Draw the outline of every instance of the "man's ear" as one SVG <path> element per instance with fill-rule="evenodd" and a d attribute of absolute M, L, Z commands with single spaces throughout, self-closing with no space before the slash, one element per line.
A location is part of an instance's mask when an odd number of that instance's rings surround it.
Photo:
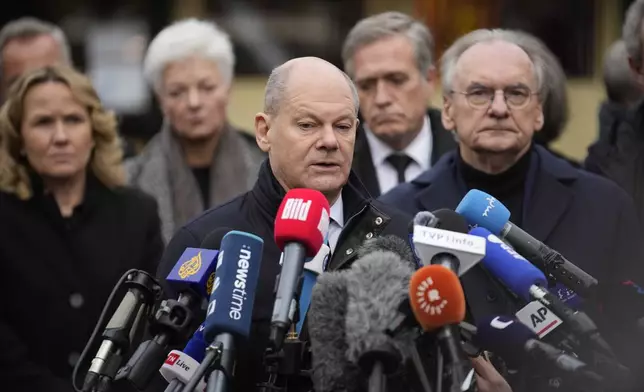
<path fill-rule="evenodd" d="M 263 152 L 268 153 L 270 150 L 270 144 L 268 135 L 270 131 L 270 119 L 269 115 L 259 112 L 255 117 L 255 131 L 256 141 L 259 147 Z"/>
<path fill-rule="evenodd" d="M 443 101 L 442 116 L 441 116 L 443 127 L 447 130 L 455 130 L 455 122 L 453 116 L 453 103 L 450 97 L 444 96 Z"/>

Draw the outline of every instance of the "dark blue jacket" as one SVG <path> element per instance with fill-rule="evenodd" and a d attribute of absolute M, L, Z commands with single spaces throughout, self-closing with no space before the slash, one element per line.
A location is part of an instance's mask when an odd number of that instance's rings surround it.
<path fill-rule="evenodd" d="M 590 173 L 576 169 L 563 160 L 554 156 L 538 145 L 531 152 L 531 165 L 526 183 L 526 194 L 522 224 L 523 229 L 599 280 L 605 286 L 600 295 L 603 303 L 623 307 L 623 302 L 618 296 L 614 285 L 629 279 L 644 285 L 644 236 L 639 224 L 632 200 L 623 190 L 610 181 Z M 381 197 L 381 201 L 413 214 L 423 210 L 432 211 L 442 208 L 455 209 L 468 190 L 457 174 L 455 158 L 458 152 L 454 151 L 445 155 L 434 167 L 409 183 L 402 184 Z M 481 266 L 465 274 L 462 280 L 471 313 L 475 319 L 491 312 L 510 314 L 515 306 L 512 299 L 507 295 L 495 293 L 497 284 Z M 614 344 L 632 345 L 632 334 L 624 335 L 620 326 L 611 325 L 601 332 L 606 336 L 613 334 L 621 338 Z"/>

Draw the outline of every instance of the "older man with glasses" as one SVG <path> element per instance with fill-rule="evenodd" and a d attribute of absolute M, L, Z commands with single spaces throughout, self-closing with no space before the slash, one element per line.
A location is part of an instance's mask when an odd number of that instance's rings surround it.
<path fill-rule="evenodd" d="M 381 197 L 383 201 L 413 214 L 421 210 L 454 209 L 469 190 L 479 189 L 496 197 L 511 211 L 511 221 L 601 281 L 603 288 L 599 294 L 605 308 L 619 309 L 620 300 L 613 289 L 622 282 L 629 279 L 644 284 L 644 250 L 641 239 L 642 234 L 631 200 L 626 193 L 609 181 L 577 169 L 533 142 L 533 135 L 542 128 L 544 121 L 542 104 L 546 98 L 544 87 L 548 85 L 546 63 L 526 41 L 524 35 L 506 30 L 477 30 L 458 39 L 444 54 L 441 65 L 444 96 L 442 121 L 445 128 L 455 133 L 459 144 L 458 150 L 447 154 L 431 169 L 409 183 L 400 185 Z M 514 314 L 520 305 L 479 265 L 468 272 L 462 279 L 468 302 L 469 317 L 475 320 L 490 314 Z M 617 347 L 635 337 L 622 331 L 615 319 L 602 321 L 600 315 L 592 314 L 596 322 L 607 321 L 601 334 L 618 336 L 612 341 Z M 535 380 L 522 379 L 512 388 L 522 391 L 547 391 L 552 383 L 544 372 Z M 539 375 L 539 369 L 530 369 L 531 374 Z M 562 390 L 576 390 L 568 384 Z"/>

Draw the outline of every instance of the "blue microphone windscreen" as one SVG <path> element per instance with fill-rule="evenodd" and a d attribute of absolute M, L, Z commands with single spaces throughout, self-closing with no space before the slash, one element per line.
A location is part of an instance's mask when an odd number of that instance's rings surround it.
<path fill-rule="evenodd" d="M 539 285 L 547 288 L 547 281 L 545 275 L 517 252 L 488 230 L 482 227 L 477 227 L 471 230 L 469 234 L 485 238 L 486 240 L 486 253 L 482 261 L 484 267 L 492 273 L 497 278 L 509 289 L 527 302 L 531 300 L 529 290 L 532 285 Z"/>
<path fill-rule="evenodd" d="M 214 281 L 214 272 L 217 262 L 218 251 L 214 250 L 197 248 L 186 248 L 173 268 L 166 279 L 167 284 L 176 292 L 181 292 L 190 289 L 199 294 L 202 298 L 206 298 L 210 295 Z"/>
<path fill-rule="evenodd" d="M 187 343 L 183 351 L 186 354 L 198 362 L 201 363 L 205 356 L 205 352 L 208 345 L 205 340 L 204 333 L 204 324 L 201 324 Z"/>
<path fill-rule="evenodd" d="M 211 343 L 218 333 L 229 333 L 244 339 L 249 338 L 255 293 L 259 278 L 260 268 L 262 258 L 263 240 L 255 235 L 239 231 L 231 231 L 222 239 L 214 287 L 209 302 L 205 323 L 204 335 L 207 342 Z"/>
<path fill-rule="evenodd" d="M 530 329 L 515 318 L 504 316 L 490 316 L 480 319 L 477 325 L 477 332 L 474 340 L 479 347 L 485 350 L 493 352 L 510 363 L 520 363 L 524 354 L 523 348 L 528 341 L 532 339 L 538 340 L 537 335 Z"/>
<path fill-rule="evenodd" d="M 471 189 L 460 202 L 455 211 L 463 216 L 467 220 L 470 225 L 480 226 L 486 228 L 496 235 L 500 234 L 503 228 L 510 218 L 510 212 L 502 203 L 492 196 L 486 193 L 476 189 Z"/>

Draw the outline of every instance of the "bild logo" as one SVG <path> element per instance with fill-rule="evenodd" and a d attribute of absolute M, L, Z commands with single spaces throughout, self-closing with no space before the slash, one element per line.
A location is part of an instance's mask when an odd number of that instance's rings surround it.
<path fill-rule="evenodd" d="M 281 218 L 284 219 L 291 219 L 295 220 L 306 221 L 312 202 L 311 200 L 305 201 L 302 199 L 287 199 Z"/>
<path fill-rule="evenodd" d="M 430 276 L 419 284 L 416 295 L 417 301 L 418 304 L 423 311 L 431 315 L 440 315 L 445 307 L 448 305 L 448 300 L 441 298 L 439 290 L 433 287 L 435 283 Z"/>

